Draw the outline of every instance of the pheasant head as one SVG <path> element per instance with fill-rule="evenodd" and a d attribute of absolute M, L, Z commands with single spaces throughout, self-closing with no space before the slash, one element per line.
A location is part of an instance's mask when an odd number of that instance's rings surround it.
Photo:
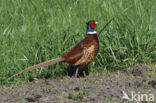
<path fill-rule="evenodd" d="M 95 30 L 97 22 L 94 21 L 96 20 L 93 20 L 89 21 L 85 24 L 87 24 L 87 34 L 90 33 L 96 33 L 96 30 Z"/>

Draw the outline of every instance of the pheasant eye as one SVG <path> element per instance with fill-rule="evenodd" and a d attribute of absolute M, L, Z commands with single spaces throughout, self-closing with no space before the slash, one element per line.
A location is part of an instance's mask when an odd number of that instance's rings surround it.
<path fill-rule="evenodd" d="M 93 20 L 90 22 L 94 24 L 95 22 L 95 20 Z"/>

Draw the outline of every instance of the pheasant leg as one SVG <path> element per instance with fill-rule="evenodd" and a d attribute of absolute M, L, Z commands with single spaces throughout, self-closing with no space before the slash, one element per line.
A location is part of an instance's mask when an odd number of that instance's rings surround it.
<path fill-rule="evenodd" d="M 85 71 L 83 71 L 84 78 L 85 77 L 87 76 Z"/>
<path fill-rule="evenodd" d="M 79 68 L 77 68 L 75 73 L 74 76 L 76 78 L 78 74 Z"/>
<path fill-rule="evenodd" d="M 76 70 L 74 77 L 77 77 L 78 73 L 78 71 L 85 67 L 86 65 L 86 63 L 84 63 L 80 65 Z M 86 74 L 85 75 L 86 77 Z"/>

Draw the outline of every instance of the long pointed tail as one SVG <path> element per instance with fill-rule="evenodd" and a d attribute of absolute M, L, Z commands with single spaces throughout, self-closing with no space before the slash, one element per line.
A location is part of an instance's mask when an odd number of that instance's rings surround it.
<path fill-rule="evenodd" d="M 41 63 L 30 67 L 25 69 L 26 70 L 23 70 L 18 73 L 14 75 L 9 78 L 8 79 L 8 80 L 12 78 L 25 72 L 26 72 L 39 68 L 50 65 L 63 61 L 65 60 L 62 58 L 57 58 L 55 59 L 54 59 Z"/>

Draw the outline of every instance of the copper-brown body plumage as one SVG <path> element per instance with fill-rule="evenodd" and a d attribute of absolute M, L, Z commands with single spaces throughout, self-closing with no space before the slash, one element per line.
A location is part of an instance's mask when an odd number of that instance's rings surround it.
<path fill-rule="evenodd" d="M 88 34 L 85 39 L 84 39 L 74 47 L 68 52 L 61 57 L 64 59 L 65 63 L 66 62 L 70 64 L 77 65 L 86 65 L 94 59 L 99 49 L 99 43 L 98 36 L 95 34 Z"/>

